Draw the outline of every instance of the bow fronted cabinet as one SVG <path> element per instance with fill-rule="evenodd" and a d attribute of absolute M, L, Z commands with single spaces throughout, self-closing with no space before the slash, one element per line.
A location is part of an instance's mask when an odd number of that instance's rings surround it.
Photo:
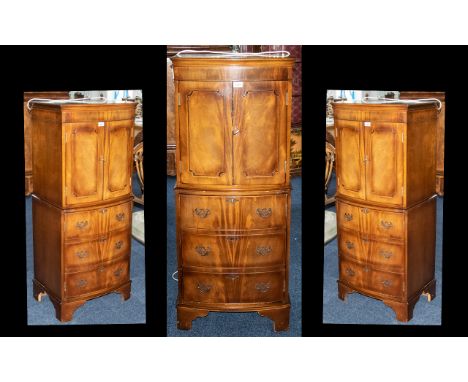
<path fill-rule="evenodd" d="M 40 302 L 42 295 L 47 294 L 55 307 L 57 319 L 61 321 L 70 321 L 75 310 L 88 300 L 112 292 L 121 293 L 124 299 L 130 298 L 130 268 L 132 207 L 131 182 L 135 103 L 71 103 L 55 104 L 34 102 L 32 111 L 34 192 L 33 201 L 34 276 L 33 285 L 34 297 Z"/>
<path fill-rule="evenodd" d="M 177 236 L 179 291 L 177 307 L 178 325 L 179 329 L 190 329 L 193 319 L 207 315 L 209 311 L 238 312 L 255 311 L 272 319 L 276 331 L 288 329 L 290 306 L 288 288 L 289 256 L 290 186 L 289 180 L 292 79 L 293 58 L 215 58 L 199 55 L 192 57 L 173 57 L 175 88 L 177 181 L 175 191 L 177 214 Z"/>
<path fill-rule="evenodd" d="M 336 149 L 338 246 L 339 258 L 339 298 L 344 299 L 348 293 L 356 292 L 379 299 L 394 310 L 399 321 L 409 321 L 412 317 L 413 309 L 421 294 L 427 294 L 429 301 L 435 297 L 435 278 L 436 198 L 435 192 L 436 178 L 436 141 L 437 109 L 433 103 L 406 104 L 400 103 L 374 104 L 364 103 L 334 103 Z"/>

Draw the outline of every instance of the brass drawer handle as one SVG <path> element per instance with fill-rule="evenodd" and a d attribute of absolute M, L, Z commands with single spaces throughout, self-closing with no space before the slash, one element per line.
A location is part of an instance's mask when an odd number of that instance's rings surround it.
<path fill-rule="evenodd" d="M 121 212 L 117 214 L 116 215 L 116 219 L 119 221 L 123 221 L 125 217 L 125 213 Z"/>
<path fill-rule="evenodd" d="M 107 208 L 104 208 L 99 211 L 102 213 L 106 213 L 107 212 Z"/>
<path fill-rule="evenodd" d="M 238 236 L 226 236 L 226 240 L 233 241 L 238 240 L 241 238 Z"/>
<path fill-rule="evenodd" d="M 80 279 L 77 284 L 78 287 L 82 288 L 86 286 L 88 282 L 86 282 L 88 281 L 84 279 Z"/>
<path fill-rule="evenodd" d="M 361 211 L 365 214 L 369 213 L 369 212 L 368 208 L 362 208 Z"/>
<path fill-rule="evenodd" d="M 351 241 L 346 241 L 346 243 L 345 243 L 347 248 L 351 250 L 352 249 L 354 249 L 354 243 L 350 242 Z"/>
<path fill-rule="evenodd" d="M 351 268 L 347 267 L 345 270 L 345 273 L 349 276 L 353 277 L 355 274 L 355 273 Z"/>
<path fill-rule="evenodd" d="M 349 213 L 344 213 L 344 217 L 346 221 L 351 221 L 353 219 L 353 215 Z"/>
<path fill-rule="evenodd" d="M 392 257 L 393 253 L 390 251 L 389 251 L 382 250 L 378 253 L 382 256 L 387 259 L 390 259 L 388 258 Z"/>
<path fill-rule="evenodd" d="M 123 245 L 123 241 L 117 241 L 115 244 L 115 248 L 117 249 L 121 249 Z"/>
<path fill-rule="evenodd" d="M 270 246 L 266 247 L 259 246 L 257 247 L 256 248 L 256 253 L 261 256 L 265 256 L 272 252 L 272 248 Z"/>
<path fill-rule="evenodd" d="M 382 219 L 381 224 L 384 229 L 389 229 L 393 227 L 393 226 L 392 222 L 388 221 L 383 221 Z"/>
<path fill-rule="evenodd" d="M 226 202 L 234 204 L 239 201 L 239 200 L 233 197 L 229 197 L 231 198 L 226 198 Z"/>
<path fill-rule="evenodd" d="M 210 210 L 208 209 L 195 208 L 193 211 L 194 214 L 201 218 L 205 218 L 210 214 Z"/>
<path fill-rule="evenodd" d="M 80 251 L 76 252 L 76 256 L 81 259 L 88 257 L 88 251 L 82 250 L 84 251 Z"/>
<path fill-rule="evenodd" d="M 121 276 L 123 272 L 122 268 L 118 268 L 115 272 L 114 270 L 114 273 L 113 273 L 115 277 L 119 277 Z"/>
<path fill-rule="evenodd" d="M 256 212 L 260 217 L 265 218 L 269 217 L 272 213 L 272 209 L 270 208 L 257 208 Z"/>
<path fill-rule="evenodd" d="M 200 246 L 196 246 L 195 249 L 197 253 L 201 256 L 206 256 L 210 253 L 211 249 L 208 245 L 208 247 Z"/>
<path fill-rule="evenodd" d="M 88 227 L 88 221 L 86 220 L 82 220 L 84 221 L 79 221 L 76 223 L 76 227 L 79 229 L 82 229 L 86 227 L 87 225 Z"/>
<path fill-rule="evenodd" d="M 229 274 L 224 276 L 232 281 L 238 280 L 239 279 L 239 275 L 235 274 Z"/>
<path fill-rule="evenodd" d="M 392 284 L 393 283 L 389 280 L 384 280 L 381 282 L 385 288 L 390 287 Z"/>
<path fill-rule="evenodd" d="M 268 281 L 268 283 L 261 282 L 256 284 L 255 287 L 256 290 L 262 293 L 265 293 L 270 290 L 271 286 L 271 285 Z"/>
<path fill-rule="evenodd" d="M 198 283 L 197 288 L 200 291 L 198 292 L 204 294 L 209 292 L 213 286 L 201 283 Z"/>

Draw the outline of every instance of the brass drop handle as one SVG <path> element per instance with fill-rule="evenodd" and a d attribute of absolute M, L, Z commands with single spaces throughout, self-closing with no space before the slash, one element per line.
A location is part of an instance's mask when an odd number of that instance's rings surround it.
<path fill-rule="evenodd" d="M 353 277 L 355 274 L 355 273 L 351 268 L 347 267 L 345 270 L 345 273 L 349 276 Z"/>
<path fill-rule="evenodd" d="M 115 277 L 119 277 L 121 276 L 123 272 L 122 268 L 118 268 L 115 272 L 114 270 L 114 273 L 113 273 Z"/>
<path fill-rule="evenodd" d="M 272 215 L 272 209 L 270 208 L 257 208 L 256 211 L 257 215 L 258 215 L 262 218 L 266 218 Z"/>
<path fill-rule="evenodd" d="M 235 274 L 229 274 L 224 276 L 232 281 L 238 280 L 239 279 L 239 275 Z"/>
<path fill-rule="evenodd" d="M 86 282 L 88 281 L 84 279 L 80 279 L 77 284 L 78 286 L 78 287 L 82 288 L 86 286 L 88 282 Z"/>
<path fill-rule="evenodd" d="M 80 251 L 76 252 L 76 256 L 81 259 L 88 257 L 88 251 L 84 250 L 82 251 Z"/>
<path fill-rule="evenodd" d="M 350 249 L 354 249 L 354 244 L 352 242 L 348 241 L 346 241 L 346 244 L 345 242 L 347 248 Z"/>
<path fill-rule="evenodd" d="M 125 213 L 121 212 L 119 213 L 115 215 L 117 216 L 115 216 L 118 221 L 123 221 L 125 217 Z"/>
<path fill-rule="evenodd" d="M 201 218 L 205 218 L 210 214 L 210 210 L 208 209 L 195 208 L 193 211 L 194 214 Z"/>
<path fill-rule="evenodd" d="M 256 249 L 256 253 L 261 256 L 265 256 L 272 252 L 272 248 L 270 246 L 264 247 L 266 246 L 257 246 Z"/>
<path fill-rule="evenodd" d="M 368 208 L 362 208 L 361 210 L 364 214 L 368 214 L 369 212 Z"/>
<path fill-rule="evenodd" d="M 353 215 L 349 213 L 344 213 L 344 217 L 346 221 L 351 221 L 353 219 Z"/>
<path fill-rule="evenodd" d="M 196 246 L 195 249 L 197 253 L 201 256 L 206 256 L 210 253 L 211 249 L 208 245 L 208 247 L 200 246 Z"/>
<path fill-rule="evenodd" d="M 393 253 L 390 251 L 389 251 L 382 250 L 378 253 L 382 256 L 387 259 L 390 259 L 388 258 L 392 257 Z"/>
<path fill-rule="evenodd" d="M 200 291 L 198 292 L 204 294 L 209 292 L 213 286 L 201 283 L 198 283 L 197 288 Z"/>
<path fill-rule="evenodd" d="M 229 197 L 231 198 L 226 198 L 226 202 L 234 204 L 239 201 L 239 200 L 233 197 Z"/>
<path fill-rule="evenodd" d="M 104 214 L 105 213 L 107 212 L 107 208 L 104 208 L 99 211 Z"/>
<path fill-rule="evenodd" d="M 103 236 L 99 238 L 100 243 L 101 242 L 103 242 L 107 241 L 107 237 Z"/>
<path fill-rule="evenodd" d="M 384 229 L 389 229 L 393 227 L 393 225 L 391 221 L 383 221 L 382 219 L 381 224 Z"/>
<path fill-rule="evenodd" d="M 381 282 L 385 288 L 390 287 L 392 284 L 393 283 L 389 280 L 384 280 Z"/>
<path fill-rule="evenodd" d="M 271 285 L 268 281 L 268 283 L 261 282 L 256 284 L 255 287 L 256 290 L 262 293 L 265 293 L 270 290 L 271 286 Z"/>
<path fill-rule="evenodd" d="M 238 236 L 226 236 L 226 240 L 233 241 L 238 240 L 241 238 Z"/>
<path fill-rule="evenodd" d="M 115 248 L 117 249 L 121 249 L 123 245 L 123 241 L 117 241 L 115 244 Z"/>
<path fill-rule="evenodd" d="M 76 227 L 79 229 L 82 229 L 86 227 L 87 225 L 88 227 L 88 221 L 86 220 L 82 220 L 84 221 L 79 221 L 76 223 Z"/>
<path fill-rule="evenodd" d="M 98 272 L 101 272 L 102 273 L 105 269 L 106 268 L 102 265 L 98 267 Z"/>

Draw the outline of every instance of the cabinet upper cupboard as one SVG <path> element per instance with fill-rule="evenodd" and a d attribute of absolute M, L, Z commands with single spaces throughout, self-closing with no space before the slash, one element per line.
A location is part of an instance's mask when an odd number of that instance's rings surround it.
<path fill-rule="evenodd" d="M 38 175 L 35 179 L 35 194 L 42 199 L 60 207 L 80 206 L 127 196 L 131 193 L 131 160 L 134 119 L 134 103 L 107 103 L 104 110 L 100 104 L 64 104 L 40 104 L 34 105 L 32 118 L 34 123 L 33 139 L 36 144 L 33 145 L 33 169 Z"/>
<path fill-rule="evenodd" d="M 416 204 L 433 195 L 435 191 L 436 131 L 437 108 L 432 104 L 359 104 L 334 103 L 334 113 L 337 154 L 341 159 L 337 165 L 337 192 L 340 197 L 347 197 L 387 206 L 408 207 Z"/>
<path fill-rule="evenodd" d="M 178 182 L 186 187 L 192 185 L 237 185 L 241 188 L 250 185 L 274 185 L 283 186 L 289 184 L 287 153 L 290 147 L 286 126 L 290 125 L 290 117 L 287 111 L 291 104 L 292 88 L 291 90 L 292 61 L 289 68 L 282 60 L 272 60 L 263 68 L 253 70 L 257 59 L 245 60 L 229 70 L 214 59 L 204 61 L 203 65 L 212 66 L 208 71 L 194 60 L 174 60 L 174 76 L 176 83 L 176 101 L 178 110 L 176 124 L 180 147 L 177 158 L 179 175 Z M 204 70 L 206 80 L 200 81 L 200 76 L 197 77 L 197 70 Z M 189 74 L 183 65 L 196 65 Z"/>

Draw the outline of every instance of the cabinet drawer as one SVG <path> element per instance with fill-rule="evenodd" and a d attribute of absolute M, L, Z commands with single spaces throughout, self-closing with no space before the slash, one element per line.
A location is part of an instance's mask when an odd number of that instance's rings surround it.
<path fill-rule="evenodd" d="M 216 274 L 192 272 L 183 271 L 183 298 L 184 302 L 214 303 L 261 303 L 281 301 L 283 299 L 285 278 L 284 271 L 263 273 L 247 274 Z"/>
<path fill-rule="evenodd" d="M 83 295 L 119 286 L 129 280 L 129 258 L 110 264 L 105 264 L 98 266 L 91 271 L 65 274 L 65 288 L 64 292 L 66 297 L 71 297 Z"/>
<path fill-rule="evenodd" d="M 181 228 L 220 229 L 259 229 L 279 227 L 285 227 L 287 219 L 287 194 L 279 195 L 257 196 L 209 196 L 187 195 L 180 195 L 180 204 Z"/>
<path fill-rule="evenodd" d="M 209 267 L 256 267 L 280 265 L 284 265 L 286 256 L 285 235 L 285 231 L 276 234 L 228 235 L 202 234 L 187 232 L 182 232 L 182 266 Z"/>
<path fill-rule="evenodd" d="M 336 201 L 337 217 L 337 223 L 339 228 L 344 228 L 351 229 L 355 231 L 360 231 L 360 208 L 356 206 L 348 204 L 344 202 L 340 201 Z"/>
<path fill-rule="evenodd" d="M 128 229 L 127 231 L 115 232 L 99 239 L 85 242 L 81 242 L 74 244 L 65 244 L 64 252 L 65 254 L 64 261 L 66 271 L 71 269 L 90 266 L 99 262 L 112 260 L 129 254 L 130 250 L 130 233 Z"/>
<path fill-rule="evenodd" d="M 402 297 L 403 293 L 403 275 L 401 274 L 378 271 L 367 265 L 358 264 L 341 258 L 340 261 L 340 279 L 358 290 L 366 290 L 389 296 L 398 297 Z"/>
<path fill-rule="evenodd" d="M 405 217 L 403 213 L 398 213 L 385 211 L 374 209 L 370 209 L 369 231 L 372 236 L 397 239 L 404 239 L 405 235 Z M 425 224 L 422 221 L 421 224 Z"/>
<path fill-rule="evenodd" d="M 402 272 L 404 271 L 404 248 L 403 244 L 396 242 L 386 241 L 370 240 L 367 235 L 361 235 L 352 231 L 344 231 L 344 230 L 339 233 L 339 253 L 349 258 L 355 259 L 360 262 L 368 262 L 376 266 L 377 268 L 391 271 Z"/>
<path fill-rule="evenodd" d="M 107 232 L 126 228 L 130 226 L 132 202 L 130 201 L 114 206 L 69 213 L 65 213 L 65 225 L 64 232 L 66 240 L 88 239 L 89 238 L 107 234 Z"/>
<path fill-rule="evenodd" d="M 88 210 L 84 211 L 69 213 L 65 213 L 64 216 L 65 225 L 64 226 L 64 235 L 66 240 L 73 239 L 86 239 L 99 234 L 99 214 L 98 210 Z"/>

